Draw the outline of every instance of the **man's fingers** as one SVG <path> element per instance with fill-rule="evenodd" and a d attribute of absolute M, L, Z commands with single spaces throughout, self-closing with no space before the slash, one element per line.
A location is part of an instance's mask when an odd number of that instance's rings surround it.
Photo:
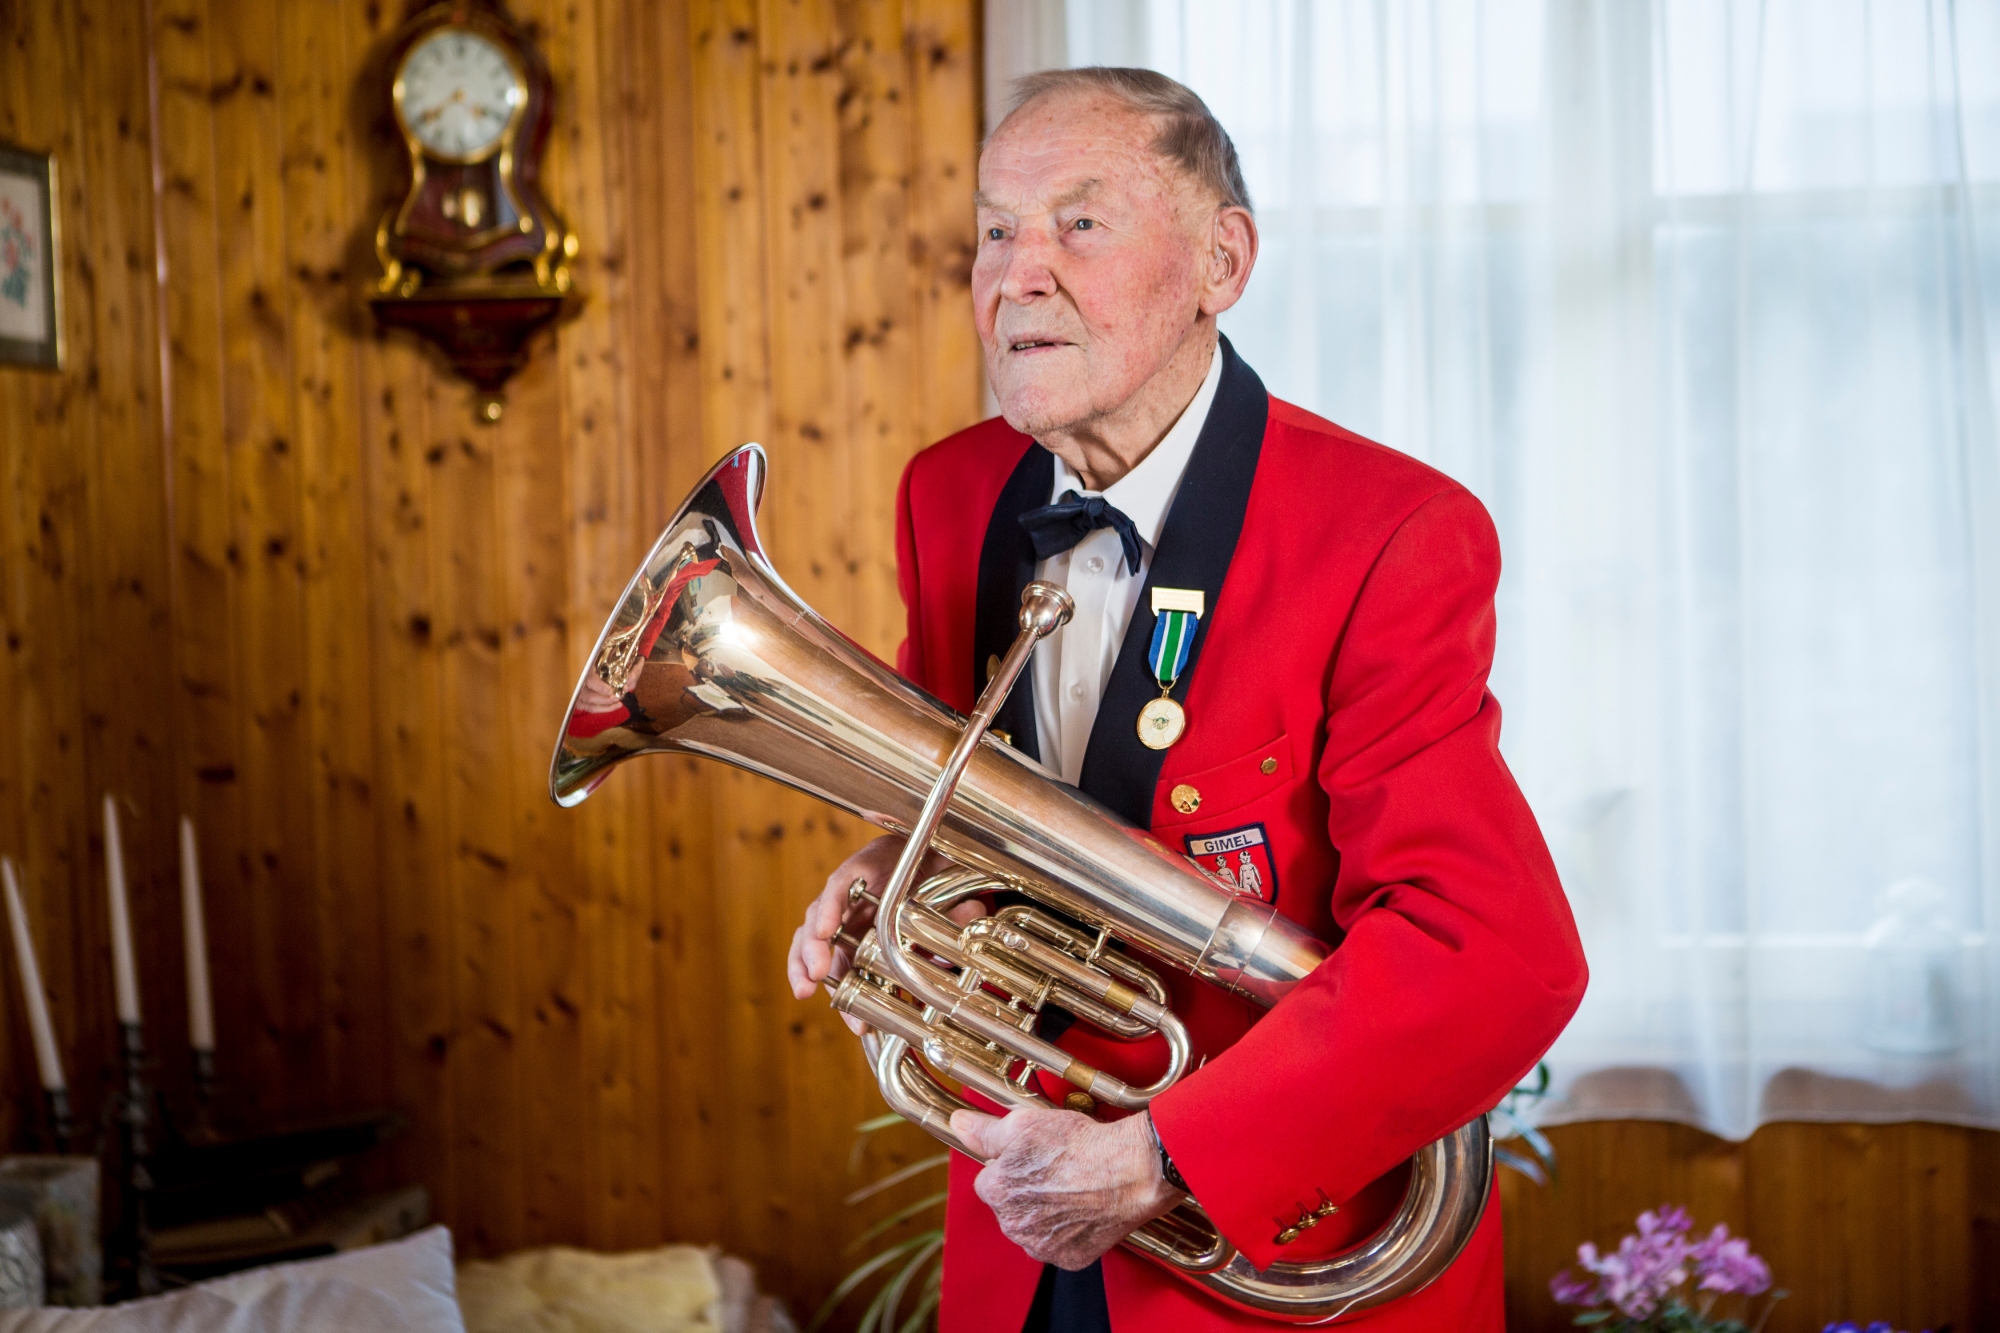
<path fill-rule="evenodd" d="M 849 879 L 843 879 L 839 882 L 831 882 L 814 903 L 809 914 L 817 934 L 823 939 L 831 939 L 839 929 L 846 910 Z"/>
<path fill-rule="evenodd" d="M 801 927 L 794 935 L 788 958 L 787 975 L 796 998 L 803 1000 L 810 998 L 817 989 L 816 978 L 811 974 L 805 955 L 807 932 Z"/>
<path fill-rule="evenodd" d="M 947 909 L 946 916 L 955 924 L 961 927 L 990 914 L 986 905 L 975 897 L 960 902 Z"/>
<path fill-rule="evenodd" d="M 807 979 L 816 982 L 830 974 L 832 960 L 831 951 L 825 939 L 812 930 L 801 926 L 799 933 L 801 958 Z"/>
<path fill-rule="evenodd" d="M 975 1111 L 963 1109 L 952 1112 L 950 1119 L 951 1128 L 981 1161 L 990 1161 L 1000 1153 L 1005 1144 L 994 1141 L 1004 1120 Z"/>

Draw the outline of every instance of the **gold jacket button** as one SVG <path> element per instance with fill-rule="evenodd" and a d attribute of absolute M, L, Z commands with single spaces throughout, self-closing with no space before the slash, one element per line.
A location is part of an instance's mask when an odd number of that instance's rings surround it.
<path fill-rule="evenodd" d="M 1193 814 L 1198 810 L 1202 799 L 1200 792 L 1195 788 L 1185 783 L 1174 786 L 1170 794 L 1170 802 L 1177 811 L 1184 814 Z"/>
<path fill-rule="evenodd" d="M 1260 766 L 1261 772 L 1266 775 L 1270 775 L 1275 773 L 1277 768 L 1277 761 L 1271 757 L 1267 757 L 1262 762 Z"/>

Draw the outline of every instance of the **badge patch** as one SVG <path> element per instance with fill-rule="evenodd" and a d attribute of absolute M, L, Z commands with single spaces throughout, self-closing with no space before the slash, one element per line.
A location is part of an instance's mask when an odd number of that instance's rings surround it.
<path fill-rule="evenodd" d="M 1187 854 L 1205 873 L 1241 895 L 1256 898 L 1268 903 L 1275 902 L 1277 882 L 1264 824 L 1255 823 L 1209 835 L 1186 835 L 1183 840 Z"/>

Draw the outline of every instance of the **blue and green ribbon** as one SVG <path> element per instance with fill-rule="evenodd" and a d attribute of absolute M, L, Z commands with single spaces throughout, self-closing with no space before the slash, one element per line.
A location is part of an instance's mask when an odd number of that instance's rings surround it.
<path fill-rule="evenodd" d="M 1163 610 L 1157 612 L 1155 626 L 1149 651 L 1149 664 L 1155 679 L 1164 691 L 1169 691 L 1185 667 L 1198 626 L 1199 616 L 1190 610 Z"/>

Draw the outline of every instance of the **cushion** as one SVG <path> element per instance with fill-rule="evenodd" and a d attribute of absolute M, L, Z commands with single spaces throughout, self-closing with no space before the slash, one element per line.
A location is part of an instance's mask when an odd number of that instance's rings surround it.
<path fill-rule="evenodd" d="M 723 1333 L 720 1308 L 723 1292 L 717 1275 L 715 1250 L 686 1246 L 671 1246 L 622 1254 L 601 1254 L 565 1247 L 528 1250 L 497 1261 L 469 1262 L 459 1269 L 458 1290 L 468 1333 Z"/>
<path fill-rule="evenodd" d="M 100 1308 L 0 1311 L 0 1333 L 465 1333 L 455 1296 L 450 1232 L 437 1225 L 398 1241 L 316 1259 L 249 1270 L 166 1295 Z"/>

